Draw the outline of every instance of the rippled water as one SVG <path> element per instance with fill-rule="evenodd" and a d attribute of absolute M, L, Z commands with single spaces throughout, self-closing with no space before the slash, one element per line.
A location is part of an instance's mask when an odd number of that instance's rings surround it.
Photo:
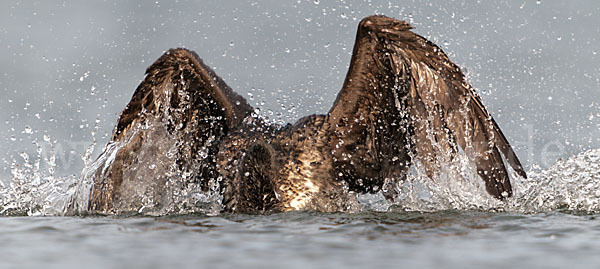
<path fill-rule="evenodd" d="M 409 212 L 365 212 L 357 214 L 331 214 L 296 212 L 262 216 L 236 215 L 210 216 L 194 215 L 156 218 L 144 217 L 115 218 L 111 217 L 24 217 L 0 218 L 0 239 L 3 243 L 1 265 L 20 265 L 24 267 L 39 267 L 49 265 L 60 267 L 115 267 L 119 268 L 144 267 L 200 267 L 204 268 L 223 267 L 259 268 L 358 267 L 392 266 L 406 268 L 503 268 L 515 266 L 540 268 L 595 267 L 600 263 L 600 224 L 599 215 L 566 213 L 557 211 L 532 215 L 467 211 L 438 211 L 429 213 Z"/>

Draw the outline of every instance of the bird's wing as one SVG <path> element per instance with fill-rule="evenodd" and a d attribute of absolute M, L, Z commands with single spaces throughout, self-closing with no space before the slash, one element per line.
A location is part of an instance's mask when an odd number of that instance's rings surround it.
<path fill-rule="evenodd" d="M 140 206 L 131 193 L 138 193 L 151 190 L 156 192 L 155 200 L 160 201 L 161 194 L 167 195 L 167 179 L 173 167 L 177 167 L 178 173 L 186 175 L 180 177 L 182 184 L 199 182 L 202 189 L 210 188 L 209 182 L 218 178 L 216 157 L 222 138 L 229 134 L 229 130 L 236 128 L 251 111 L 251 108 L 242 97 L 233 92 L 194 52 L 184 49 L 171 49 L 165 53 L 147 69 L 145 78 L 137 88 L 131 100 L 122 113 L 114 130 L 112 140 L 92 167 L 97 167 L 92 176 L 94 184 L 88 208 L 100 212 L 131 210 Z"/>
<path fill-rule="evenodd" d="M 476 164 L 479 176 L 485 181 L 487 191 L 496 197 L 501 198 L 512 194 L 511 186 L 501 153 L 518 174 L 525 178 L 525 172 L 512 148 L 494 120 L 483 106 L 480 98 L 474 90 L 466 81 L 462 72 L 439 47 L 420 36 L 411 32 L 411 26 L 405 22 L 382 16 L 370 16 L 360 22 L 350 68 L 343 88 L 329 113 L 332 120 L 331 124 L 346 134 L 356 134 L 334 136 L 334 144 L 346 140 L 360 144 L 363 140 L 357 138 L 359 133 L 365 135 L 369 142 L 369 132 L 382 132 L 388 137 L 399 136 L 395 133 L 400 132 L 412 137 L 411 141 L 402 141 L 425 165 L 428 175 L 432 176 L 435 172 L 436 160 L 452 155 L 457 149 L 456 145 L 460 146 Z M 375 157 L 369 157 L 385 163 L 401 150 L 388 149 L 390 144 L 397 148 L 396 142 L 379 145 L 376 140 L 371 147 L 385 153 L 377 152 Z M 379 113 L 383 112 L 368 123 L 349 126 L 348 122 L 357 122 L 356 118 L 368 113 Z M 408 131 L 398 128 L 385 127 L 382 123 L 407 126 Z M 347 149 L 333 154 L 338 160 L 349 153 Z M 380 166 L 381 172 L 386 173 L 385 166 Z M 342 161 L 343 170 L 349 168 Z"/>
<path fill-rule="evenodd" d="M 113 134 L 113 140 L 120 140 L 127 131 L 144 116 L 149 115 L 159 116 L 163 115 L 175 121 L 171 124 L 184 124 L 194 117 L 202 116 L 207 117 L 221 117 L 226 123 L 226 128 L 236 127 L 253 110 L 244 98 L 235 93 L 211 68 L 204 64 L 195 52 L 180 48 L 168 50 L 146 70 L 146 76 L 144 80 L 136 89 L 130 101 L 121 114 Z"/>

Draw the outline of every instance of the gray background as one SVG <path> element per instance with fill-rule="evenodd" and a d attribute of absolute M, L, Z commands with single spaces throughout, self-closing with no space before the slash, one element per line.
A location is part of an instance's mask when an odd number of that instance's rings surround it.
<path fill-rule="evenodd" d="M 34 160 L 38 143 L 41 158 L 48 158 L 50 150 L 44 135 L 54 144 L 58 175 L 79 174 L 83 165 L 81 157 L 86 147 L 92 143 L 92 131 L 98 118 L 97 146 L 93 156 L 97 156 L 108 140 L 119 114 L 143 77 L 144 70 L 168 48 L 183 47 L 195 50 L 235 90 L 260 107 L 263 114 L 289 123 L 306 114 L 326 113 L 340 88 L 349 62 L 357 24 L 362 17 L 376 13 L 410 21 L 417 27 L 415 31 L 440 45 L 456 63 L 467 71 L 470 82 L 479 90 L 485 103 L 527 166 L 549 166 L 557 157 L 565 158 L 589 148 L 600 148 L 600 1 L 582 1 L 328 1 L 227 1 L 130 1 L 1 1 L 0 10 L 0 179 L 9 178 L 11 164 L 24 165 L 20 152 L 26 152 Z"/>

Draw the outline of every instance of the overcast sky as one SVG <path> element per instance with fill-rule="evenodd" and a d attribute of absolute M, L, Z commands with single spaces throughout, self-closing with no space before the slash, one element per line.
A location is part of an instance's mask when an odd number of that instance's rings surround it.
<path fill-rule="evenodd" d="M 480 92 L 484 101 L 526 166 L 538 165 L 545 167 L 559 157 L 565 158 L 589 148 L 600 148 L 600 1 L 581 1 L 363 1 L 256 1 L 145 1 L 140 4 L 118 1 L 1 1 L 0 7 L 0 176 L 6 180 L 13 159 L 23 165 L 22 151 L 35 160 L 36 143 L 40 145 L 42 158 L 50 151 L 44 137 L 49 138 L 57 151 L 57 174 L 79 174 L 83 165 L 79 156 L 92 141 L 93 126 L 98 118 L 96 157 L 108 140 L 119 114 L 144 76 L 144 69 L 169 48 L 184 47 L 194 50 L 235 90 L 259 107 L 264 115 L 291 122 L 304 115 L 327 112 L 340 88 L 347 69 L 358 23 L 363 16 L 381 14 L 409 21 L 416 27 L 415 31 L 441 46 L 455 63 L 467 71 L 469 80 Z"/>

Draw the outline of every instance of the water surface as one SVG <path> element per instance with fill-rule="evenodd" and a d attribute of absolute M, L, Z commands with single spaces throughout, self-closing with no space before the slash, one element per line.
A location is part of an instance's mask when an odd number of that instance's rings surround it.
<path fill-rule="evenodd" d="M 242 268 L 375 267 L 379 266 L 413 268 L 486 268 L 526 267 L 539 268 L 596 267 L 600 262 L 600 226 L 599 215 L 557 211 L 527 215 L 523 214 L 449 210 L 426 213 L 412 212 L 366 212 L 355 214 L 330 214 L 303 212 L 281 213 L 266 215 L 224 215 L 216 216 L 192 215 L 161 217 L 10 217 L 0 218 L 0 239 L 3 243 L 1 265 L 32 267 L 43 267 L 50 265 L 57 267 L 123 268 L 140 267 L 156 268 L 163 267 Z"/>

